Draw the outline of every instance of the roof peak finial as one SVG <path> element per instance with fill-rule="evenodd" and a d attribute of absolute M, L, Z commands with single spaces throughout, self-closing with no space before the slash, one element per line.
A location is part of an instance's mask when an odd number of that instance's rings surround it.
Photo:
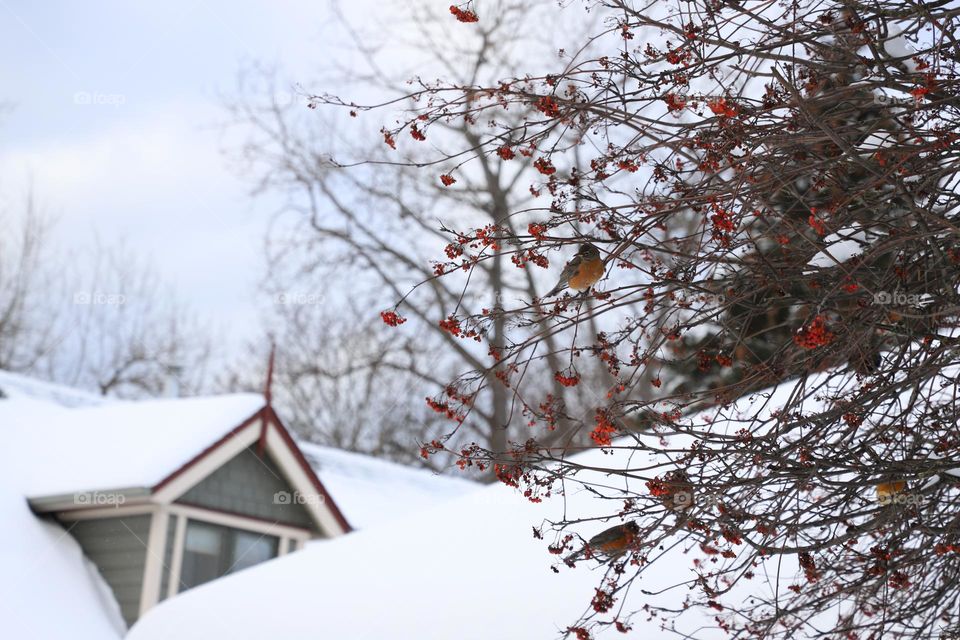
<path fill-rule="evenodd" d="M 266 406 L 270 407 L 272 402 L 272 388 L 275 358 L 275 342 L 271 337 L 270 344 L 270 351 L 268 360 L 266 377 L 264 391 L 263 393 Z"/>

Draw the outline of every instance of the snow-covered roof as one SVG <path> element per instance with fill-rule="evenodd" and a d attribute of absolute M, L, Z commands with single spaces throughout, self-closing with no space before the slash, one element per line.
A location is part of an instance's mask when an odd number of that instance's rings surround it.
<path fill-rule="evenodd" d="M 0 369 L 0 399 L 7 397 L 31 400 L 44 403 L 59 408 L 100 405 L 112 401 L 101 396 L 88 392 L 6 371 Z"/>
<path fill-rule="evenodd" d="M 315 444 L 299 442 L 300 448 L 353 527 L 365 529 L 429 507 L 479 489 L 481 485 L 460 478 L 439 475 L 432 472 Z"/>
<path fill-rule="evenodd" d="M 24 492 L 30 498 L 87 491 L 152 487 L 256 413 L 264 404 L 262 396 L 254 394 L 235 394 L 205 397 L 128 401 L 106 399 L 86 392 L 0 370 L 0 433 L 7 449 L 15 450 L 24 467 Z"/>
<path fill-rule="evenodd" d="M 6 441 L 0 449 L 0 533 L 0 563 L 5 587 L 0 602 L 0 619 L 4 622 L 5 634 L 9 637 L 96 640 L 120 639 L 123 635 L 125 626 L 113 595 L 93 565 L 85 559 L 77 542 L 59 526 L 36 517 L 30 510 L 25 497 L 29 483 L 44 470 L 25 457 L 24 452 L 7 439 L 20 433 L 16 425 L 45 423 L 68 411 L 68 406 L 91 406 L 100 402 L 97 397 L 0 371 L 0 428 Z"/>
<path fill-rule="evenodd" d="M 267 636 L 296 640 L 315 637 L 320 628 L 324 636 L 361 640 L 385 638 L 435 640 L 497 637 L 551 640 L 586 611 L 603 574 L 584 563 L 571 570 L 546 551 L 550 539 L 536 540 L 532 530 L 547 521 L 596 517 L 609 510 L 609 504 L 571 482 L 563 496 L 556 494 L 535 505 L 504 485 L 491 486 L 395 521 L 388 527 L 375 527 L 336 539 L 310 542 L 303 551 L 273 560 L 177 596 L 146 614 L 131 630 L 129 640 L 200 639 L 215 635 L 245 640 Z M 645 603 L 678 607 L 689 591 L 677 583 L 697 577 L 689 556 L 678 546 L 642 577 L 639 588 L 631 590 L 626 610 L 640 609 Z M 767 415 L 788 400 L 793 385 L 739 401 L 720 415 L 716 409 L 691 419 L 715 431 L 733 426 L 725 419 Z M 711 637 L 723 635 L 710 615 L 692 611 L 676 623 L 681 634 L 660 629 L 660 620 L 633 619 L 643 638 Z M 612 453 L 593 450 L 573 456 L 573 461 L 598 470 L 641 465 L 637 452 L 619 448 Z M 638 480 L 592 470 L 577 477 L 594 482 L 609 497 L 623 496 L 629 482 L 631 491 L 644 491 Z M 586 539 L 613 523 L 585 522 L 579 532 Z M 780 587 L 785 588 L 792 576 L 791 560 L 785 557 Z M 598 637 L 624 637 L 612 628 Z M 671 437 L 671 445 L 683 446 L 682 436 Z M 771 575 L 764 588 L 771 587 L 778 579 Z M 648 444 L 657 445 L 659 437 L 651 434 Z M 282 609 L 283 617 L 270 614 Z"/>
<path fill-rule="evenodd" d="M 16 398 L 0 399 L 1 432 L 8 447 L 18 450 L 31 466 L 24 487 L 30 498 L 87 491 L 153 487 L 257 412 L 263 405 L 263 397 L 252 394 L 235 394 L 211 397 L 138 401 L 116 401 L 48 412 L 41 416 L 5 409 L 4 405 Z"/>
<path fill-rule="evenodd" d="M 0 370 L 0 434 L 4 443 L 0 451 L 0 564 L 6 588 L 0 602 L 0 616 L 10 637 L 94 640 L 122 639 L 126 628 L 112 591 L 66 529 L 31 512 L 27 498 L 108 488 L 149 487 L 167 476 L 257 411 L 264 401 L 259 396 L 241 395 L 193 399 L 134 402 L 108 400 L 92 394 Z"/>
<path fill-rule="evenodd" d="M 544 541 L 533 538 L 532 527 L 559 515 L 562 499 L 535 506 L 506 486 L 493 486 L 394 522 L 391 526 L 367 529 L 334 540 L 309 542 L 305 549 L 181 594 L 147 613 L 130 631 L 129 640 L 203 639 L 215 636 L 240 640 L 270 637 L 298 640 L 322 636 L 358 640 L 442 640 L 499 637 L 529 640 L 553 640 L 566 625 L 573 623 L 590 602 L 602 574 L 583 565 L 573 571 L 562 565 L 557 575 L 549 568 L 558 558 L 546 554 Z M 676 563 L 664 563 L 661 574 L 643 578 L 645 591 L 674 585 L 692 567 L 678 551 Z M 674 639 L 678 635 L 658 632 L 657 623 L 642 626 L 641 637 Z M 676 590 L 646 600 L 663 604 L 683 600 Z M 588 494 L 568 496 L 570 508 L 584 507 Z M 690 617 L 688 633 L 711 621 Z M 587 535 L 608 526 L 594 523 Z M 270 615 L 281 609 L 285 615 Z M 608 637 L 624 637 L 614 632 Z"/>

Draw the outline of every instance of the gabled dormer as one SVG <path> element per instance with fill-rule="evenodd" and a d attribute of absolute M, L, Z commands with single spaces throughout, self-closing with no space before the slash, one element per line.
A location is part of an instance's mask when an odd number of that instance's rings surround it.
<path fill-rule="evenodd" d="M 52 473 L 31 483 L 30 506 L 38 514 L 56 519 L 78 542 L 113 591 L 128 626 L 159 601 L 219 577 L 299 549 L 308 539 L 334 537 L 348 532 L 351 528 L 272 408 L 259 396 L 243 394 L 201 398 L 111 403 L 96 407 L 72 409 L 37 431 L 52 435 L 44 464 Z"/>

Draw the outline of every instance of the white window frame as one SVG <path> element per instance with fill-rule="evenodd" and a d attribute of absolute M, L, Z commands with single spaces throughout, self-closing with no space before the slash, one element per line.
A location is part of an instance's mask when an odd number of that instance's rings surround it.
<path fill-rule="evenodd" d="M 174 546 L 170 564 L 166 569 L 169 573 L 166 597 L 172 597 L 180 592 L 180 577 L 182 573 L 183 558 L 187 520 L 227 527 L 252 533 L 272 536 L 278 538 L 277 559 L 298 549 L 312 537 L 310 531 L 280 524 L 275 524 L 251 518 L 201 509 L 200 508 L 174 503 L 166 510 L 177 518 L 174 536 Z M 165 547 L 161 547 L 161 553 Z"/>

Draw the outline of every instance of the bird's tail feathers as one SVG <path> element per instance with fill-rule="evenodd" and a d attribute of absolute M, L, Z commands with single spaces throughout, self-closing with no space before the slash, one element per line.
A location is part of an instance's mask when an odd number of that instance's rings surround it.
<path fill-rule="evenodd" d="M 551 291 L 542 296 L 542 299 L 551 297 L 563 291 L 567 287 L 567 283 L 565 280 L 561 280 Z"/>

